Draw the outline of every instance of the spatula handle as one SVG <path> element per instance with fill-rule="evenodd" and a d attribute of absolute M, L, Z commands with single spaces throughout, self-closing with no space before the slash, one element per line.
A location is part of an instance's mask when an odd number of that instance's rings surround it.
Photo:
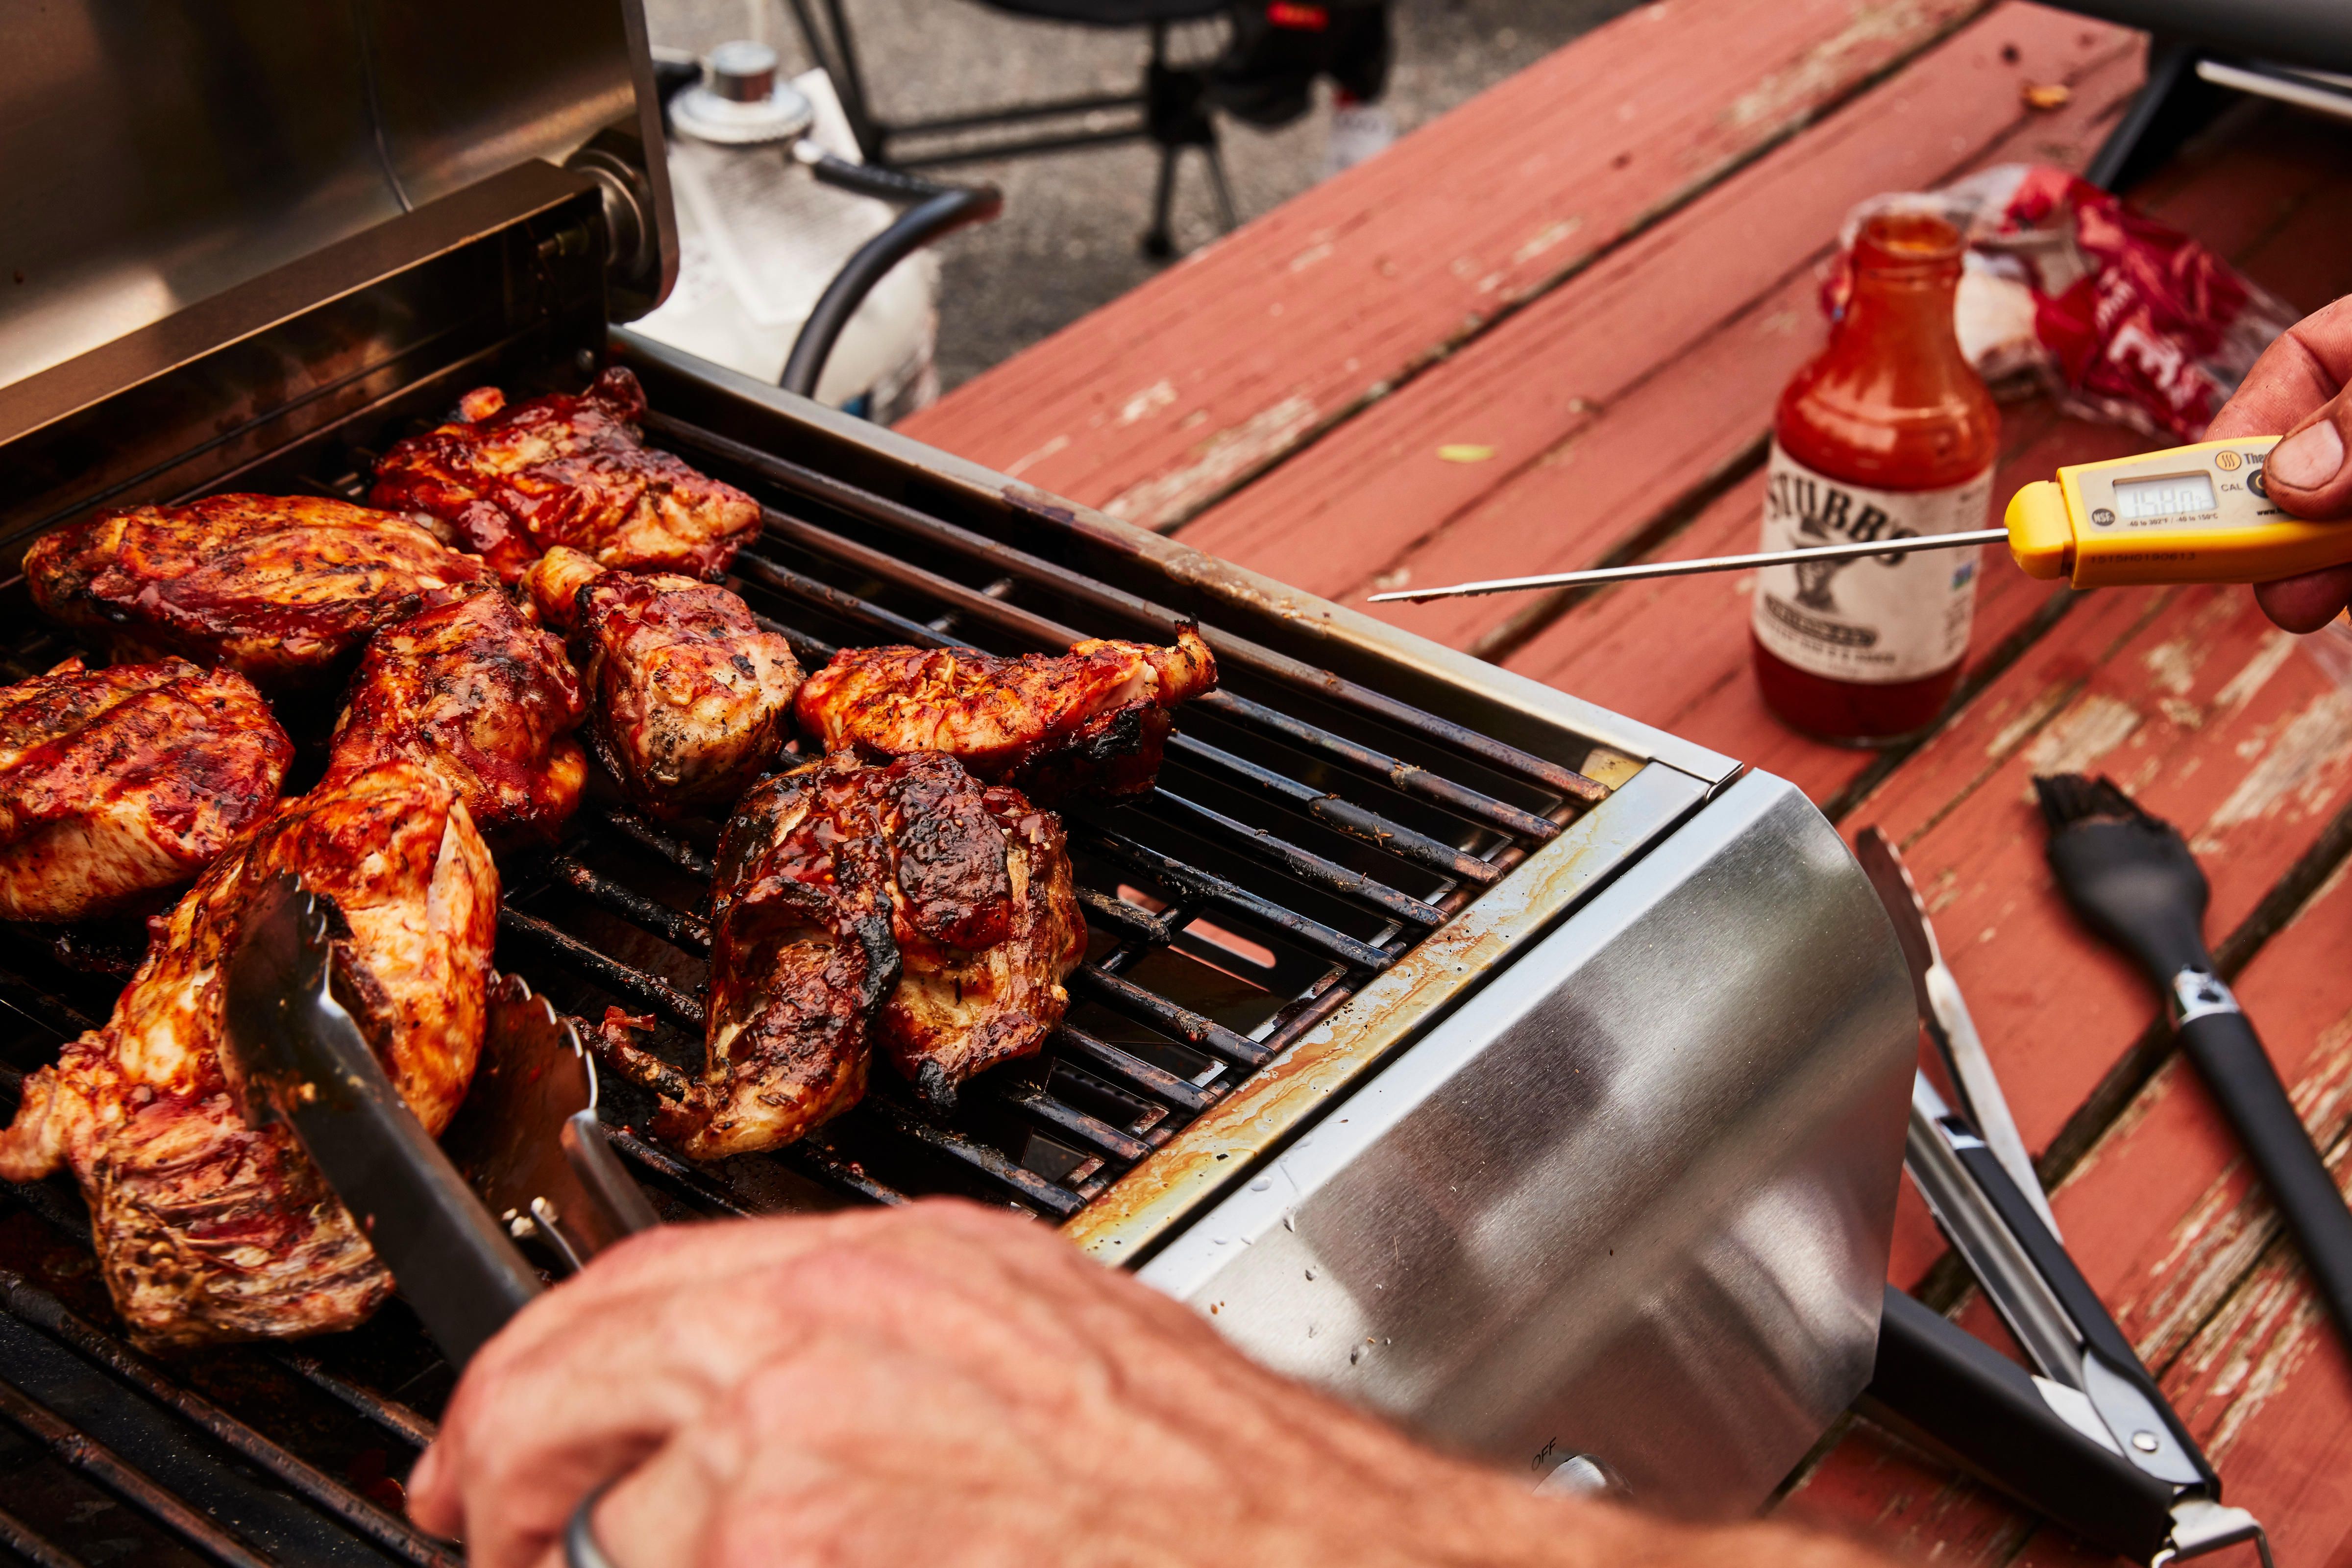
<path fill-rule="evenodd" d="M 2181 1025 L 2177 1037 L 2242 1141 L 2273 1201 L 2300 1248 L 2321 1299 L 2347 1342 L 2352 1342 L 2352 1216 L 2248 1019 L 2237 1010 L 2206 1013 Z"/>

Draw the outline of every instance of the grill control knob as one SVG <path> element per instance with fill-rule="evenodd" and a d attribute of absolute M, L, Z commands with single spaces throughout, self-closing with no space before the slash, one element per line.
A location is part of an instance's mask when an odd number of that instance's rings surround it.
<path fill-rule="evenodd" d="M 678 93 L 670 104 L 671 126 L 677 133 L 701 141 L 732 146 L 755 146 L 795 141 L 806 132 L 814 120 L 814 109 L 805 96 L 780 77 L 778 56 L 763 43 L 740 40 L 719 45 L 706 59 L 700 82 Z"/>

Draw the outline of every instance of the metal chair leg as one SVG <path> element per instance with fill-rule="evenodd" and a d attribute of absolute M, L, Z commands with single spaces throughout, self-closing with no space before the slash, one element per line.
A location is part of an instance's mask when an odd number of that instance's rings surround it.
<path fill-rule="evenodd" d="M 1176 144 L 1162 144 L 1156 183 L 1151 222 L 1139 242 L 1142 255 L 1160 261 L 1175 256 L 1171 220 L 1178 160 L 1182 148 Z"/>
<path fill-rule="evenodd" d="M 1238 219 L 1223 163 L 1221 147 L 1213 142 L 1202 149 L 1211 188 L 1219 216 L 1222 232 L 1230 232 L 1237 226 Z"/>

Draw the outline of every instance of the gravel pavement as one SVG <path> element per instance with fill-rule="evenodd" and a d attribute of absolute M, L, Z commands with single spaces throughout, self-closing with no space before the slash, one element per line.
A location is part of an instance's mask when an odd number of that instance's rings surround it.
<path fill-rule="evenodd" d="M 990 180 L 1006 193 L 1002 218 L 944 241 L 940 365 L 943 384 L 952 386 L 1146 280 L 1160 265 L 1140 256 L 1137 241 L 1148 221 L 1157 150 L 1141 143 L 957 166 L 953 176 Z M 1027 99 L 1132 89 L 1148 50 L 1140 30 L 1094 30 L 1011 16 L 969 0 L 845 0 L 877 109 L 886 119 L 945 113 Z M 1396 61 L 1385 103 L 1402 134 L 1633 5 L 1635 0 L 1394 0 Z M 1312 185 L 1322 174 L 1329 106 L 1321 99 L 1303 121 L 1271 133 L 1221 119 L 1225 163 L 1239 215 L 1244 221 Z M 745 0 L 646 0 L 654 41 L 703 51 L 753 26 Z M 1176 211 L 1179 245 L 1197 246 L 1216 235 L 1214 210 L 1197 156 L 1187 154 Z M 768 0 L 763 33 L 793 72 L 806 68 L 806 53 L 783 5 Z M 1215 53 L 1223 27 L 1204 23 L 1178 36 L 1176 49 L 1196 58 Z"/>

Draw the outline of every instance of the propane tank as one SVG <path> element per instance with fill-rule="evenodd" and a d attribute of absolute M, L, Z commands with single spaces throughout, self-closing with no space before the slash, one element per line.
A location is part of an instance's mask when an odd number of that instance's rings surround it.
<path fill-rule="evenodd" d="M 776 52 L 765 43 L 736 40 L 711 51 L 699 81 L 675 95 L 668 107 L 668 161 L 679 228 L 680 265 L 672 295 L 631 330 L 767 383 L 777 383 L 796 337 L 827 284 L 857 249 L 893 221 L 888 204 L 816 181 L 805 165 L 806 142 L 853 162 L 859 154 L 828 78 L 820 68 L 787 81 L 780 76 Z M 887 425 L 933 399 L 939 391 L 935 362 L 939 262 L 922 250 L 893 268 L 860 305 L 826 362 L 816 389 L 819 400 Z"/>

